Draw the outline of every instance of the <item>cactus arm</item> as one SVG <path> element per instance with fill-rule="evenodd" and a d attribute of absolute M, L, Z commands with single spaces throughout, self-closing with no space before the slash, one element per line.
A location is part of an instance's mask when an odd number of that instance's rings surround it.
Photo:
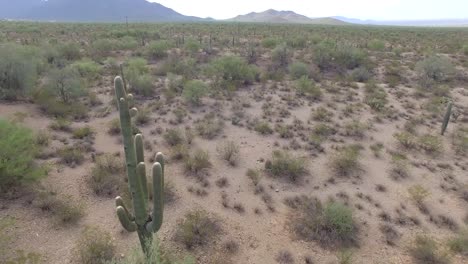
<path fill-rule="evenodd" d="M 123 208 L 130 219 L 131 220 L 133 221 L 134 220 L 134 216 L 128 211 L 127 207 L 124 202 L 122 198 L 119 196 L 115 198 L 115 201 L 116 207 L 120 207 L 119 206 Z"/>
<path fill-rule="evenodd" d="M 117 212 L 118 218 L 122 226 L 129 232 L 134 232 L 137 230 L 137 226 L 135 222 L 131 220 L 127 210 L 123 207 L 122 206 L 118 206 L 116 210 Z"/>
<path fill-rule="evenodd" d="M 449 123 L 452 111 L 453 104 L 454 103 L 450 102 L 447 108 L 447 109 L 443 122 L 441 132 L 442 135 L 444 135 Z"/>
<path fill-rule="evenodd" d="M 148 188 L 146 172 L 146 167 L 145 163 L 141 162 L 137 165 L 137 174 L 139 178 L 141 190 L 143 194 L 145 203 L 145 207 L 146 209 L 148 198 L 149 200 L 148 193 Z"/>
<path fill-rule="evenodd" d="M 138 164 L 143 163 L 144 165 L 144 154 L 143 139 L 143 135 L 139 134 L 135 136 L 135 145 L 137 158 L 137 162 Z M 145 202 L 148 198 L 148 186 L 147 182 L 146 171 L 142 171 L 139 175 L 141 184 L 142 185 L 142 189 L 144 193 L 144 196 Z"/>
<path fill-rule="evenodd" d="M 164 174 L 165 172 L 165 168 L 164 155 L 160 152 L 159 151 L 156 155 L 156 162 L 160 164 L 161 165 L 162 175 L 162 184 L 161 184 L 164 189 L 165 184 L 164 180 L 165 180 Z"/>
<path fill-rule="evenodd" d="M 152 170 L 153 174 L 153 205 L 152 220 L 147 226 L 147 230 L 150 232 L 157 232 L 161 228 L 163 219 L 164 202 L 163 191 L 164 190 L 163 183 L 164 179 L 163 178 L 163 171 L 161 163 L 156 162 L 153 166 Z"/>

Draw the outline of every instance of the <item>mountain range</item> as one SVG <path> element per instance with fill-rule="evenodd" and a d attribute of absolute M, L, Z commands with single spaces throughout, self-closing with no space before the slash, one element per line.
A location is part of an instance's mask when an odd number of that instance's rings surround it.
<path fill-rule="evenodd" d="M 132 22 L 192 22 L 215 21 L 214 19 L 208 18 L 202 18 L 191 16 L 186 16 L 179 13 L 158 3 L 151 3 L 146 0 L 0 0 L 0 19 L 39 21 L 80 22 L 123 22 L 127 19 Z M 335 17 L 312 18 L 298 14 L 292 11 L 278 11 L 271 9 L 263 12 L 254 12 L 229 19 L 219 21 L 230 22 L 274 23 L 317 24 L 340 25 L 349 25 L 353 24 L 364 25 L 384 25 L 407 26 L 468 26 L 468 19 L 427 20 L 425 21 L 387 21 L 363 20 L 337 16 Z"/>

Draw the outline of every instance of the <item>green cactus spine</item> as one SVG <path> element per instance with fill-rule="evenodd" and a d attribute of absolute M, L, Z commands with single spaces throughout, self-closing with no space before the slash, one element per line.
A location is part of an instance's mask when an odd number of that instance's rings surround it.
<path fill-rule="evenodd" d="M 117 97 L 120 116 L 121 129 L 123 137 L 128 181 L 133 205 L 133 214 L 128 210 L 121 197 L 117 197 L 115 201 L 117 206 L 116 211 L 120 222 L 125 229 L 130 232 L 137 232 L 139 237 L 140 243 L 144 252 L 148 253 L 147 246 L 151 245 L 154 233 L 158 231 L 162 225 L 164 204 L 163 203 L 164 177 L 164 158 L 161 152 L 156 155 L 156 163 L 154 163 L 152 169 L 153 189 L 153 210 L 150 214 L 147 203 L 149 200 L 146 173 L 146 166 L 144 160 L 144 155 L 143 138 L 141 134 L 133 136 L 131 117 L 137 113 L 137 109 L 133 108 L 133 96 L 130 94 L 127 95 L 122 78 L 117 76 L 114 81 L 116 98 Z"/>
<path fill-rule="evenodd" d="M 453 103 L 451 101 L 448 105 L 447 109 L 443 122 L 441 132 L 441 133 L 443 136 L 445 132 L 449 123 L 452 112 Z"/>

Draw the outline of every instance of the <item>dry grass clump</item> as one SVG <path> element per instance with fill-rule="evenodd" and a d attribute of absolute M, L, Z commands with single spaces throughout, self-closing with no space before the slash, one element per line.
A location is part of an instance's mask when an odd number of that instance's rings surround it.
<path fill-rule="evenodd" d="M 109 197 L 114 196 L 120 190 L 126 188 L 125 180 L 126 176 L 125 163 L 121 159 L 109 154 L 105 154 L 97 158 L 95 163 L 91 170 L 90 176 L 87 179 L 87 184 L 93 191 L 96 195 Z"/>
<path fill-rule="evenodd" d="M 115 257 L 116 251 L 115 245 L 111 236 L 109 233 L 97 227 L 86 227 L 79 238 L 74 249 L 74 253 L 76 258 L 79 263 L 86 264 L 101 264 L 111 260 Z"/>
<path fill-rule="evenodd" d="M 360 155 L 360 146 L 352 145 L 339 150 L 339 152 L 332 157 L 330 164 L 332 169 L 336 176 L 343 177 L 348 177 L 359 176 L 359 174 L 362 170 L 362 166 L 359 161 Z"/>
<path fill-rule="evenodd" d="M 295 213 L 290 222 L 293 232 L 300 238 L 309 241 L 315 241 L 324 247 L 332 247 L 336 246 L 343 247 L 357 245 L 358 239 L 358 230 L 357 225 L 353 217 L 353 213 L 351 209 L 340 203 L 334 202 L 330 202 L 324 205 L 317 199 L 302 196 L 286 200 L 286 204 L 293 209 L 295 209 Z"/>
<path fill-rule="evenodd" d="M 186 158 L 184 162 L 185 168 L 186 171 L 192 173 L 197 174 L 201 172 L 201 171 L 212 167 L 212 165 L 210 161 L 209 153 L 206 151 L 199 149 L 197 149 L 193 154 Z"/>
<path fill-rule="evenodd" d="M 410 252 L 416 263 L 421 264 L 446 264 L 450 263 L 450 259 L 447 253 L 442 251 L 439 247 L 438 243 L 429 237 L 423 236 L 417 236 L 412 247 L 410 248 Z"/>
<path fill-rule="evenodd" d="M 187 249 L 192 249 L 205 246 L 213 242 L 216 237 L 222 230 L 219 221 L 211 216 L 209 216 L 207 212 L 198 210 L 198 211 L 189 212 L 184 218 L 179 221 L 175 235 L 175 240 L 185 245 Z"/>
<path fill-rule="evenodd" d="M 239 146 L 236 142 L 232 141 L 228 141 L 221 143 L 217 148 L 217 150 L 222 159 L 226 161 L 229 165 L 234 166 L 238 164 L 240 157 L 240 148 Z"/>
<path fill-rule="evenodd" d="M 272 153 L 272 159 L 267 161 L 265 164 L 265 168 L 268 174 L 276 178 L 281 178 L 286 179 L 290 182 L 294 183 L 298 183 L 302 180 L 303 176 L 307 174 L 308 170 L 306 167 L 306 159 L 301 157 L 297 157 L 288 152 L 282 151 L 277 150 Z"/>

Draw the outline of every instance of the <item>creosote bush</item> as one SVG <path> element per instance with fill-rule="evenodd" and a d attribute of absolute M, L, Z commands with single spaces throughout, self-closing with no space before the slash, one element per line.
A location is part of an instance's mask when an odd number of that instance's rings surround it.
<path fill-rule="evenodd" d="M 294 216 L 290 221 L 293 230 L 298 237 L 307 241 L 315 241 L 324 247 L 344 247 L 357 245 L 358 239 L 358 228 L 353 217 L 353 213 L 351 209 L 342 204 L 334 202 L 328 202 L 325 206 L 317 199 L 311 198 L 304 196 L 293 198 L 294 203 L 289 203 L 290 207 L 296 210 Z"/>
<path fill-rule="evenodd" d="M 75 256 L 78 262 L 84 264 L 101 264 L 113 260 L 116 254 L 116 249 L 111 234 L 97 227 L 86 227 L 78 239 L 75 246 L 74 251 Z"/>
<path fill-rule="evenodd" d="M 185 245 L 187 249 L 192 249 L 205 246 L 212 242 L 218 234 L 222 231 L 219 222 L 204 211 L 198 211 L 189 212 L 184 218 L 179 221 L 176 232 L 175 236 L 175 240 Z"/>
<path fill-rule="evenodd" d="M 432 239 L 432 238 L 424 236 L 417 236 L 414 242 L 414 244 L 410 250 L 411 255 L 418 264 L 446 264 L 451 263 L 447 253 L 441 251 L 437 242 Z"/>
<path fill-rule="evenodd" d="M 201 99 L 207 94 L 209 89 L 207 85 L 203 82 L 199 80 L 192 80 L 185 83 L 182 95 L 186 101 L 187 102 L 195 106 L 199 106 L 201 103 Z"/>
<path fill-rule="evenodd" d="M 436 83 L 448 81 L 453 77 L 455 73 L 455 69 L 453 65 L 450 60 L 446 57 L 440 56 L 431 56 L 417 63 L 415 69 L 418 75 L 419 81 L 423 88 L 430 88 Z"/>
<path fill-rule="evenodd" d="M 202 170 L 206 169 L 211 168 L 212 165 L 210 161 L 209 154 L 208 152 L 200 149 L 196 149 L 194 153 L 185 159 L 185 168 L 187 172 L 190 172 L 196 174 L 200 173 Z"/>
<path fill-rule="evenodd" d="M 359 172 L 362 170 L 361 165 L 359 162 L 360 154 L 360 146 L 349 146 L 342 149 L 336 154 L 332 157 L 330 165 L 335 174 L 340 177 L 346 177 L 359 176 Z"/>
<path fill-rule="evenodd" d="M 112 155 L 107 154 L 97 157 L 95 164 L 91 169 L 90 177 L 86 179 L 89 187 L 93 190 L 96 195 L 103 196 L 115 196 L 116 193 L 121 190 L 125 190 L 126 185 L 125 180 L 125 166 L 124 162 L 120 159 Z"/>
<path fill-rule="evenodd" d="M 240 157 L 240 148 L 236 142 L 232 141 L 228 141 L 221 143 L 217 148 L 217 150 L 222 159 L 232 166 L 236 166 L 239 161 Z"/>
<path fill-rule="evenodd" d="M 308 173 L 306 166 L 306 160 L 301 157 L 296 157 L 290 153 L 283 151 L 273 151 L 272 158 L 265 163 L 265 168 L 268 173 L 272 176 L 276 178 L 283 178 L 293 183 L 299 183 L 304 175 Z"/>
<path fill-rule="evenodd" d="M 46 169 L 35 163 L 34 158 L 40 149 L 33 134 L 30 130 L 4 120 L 0 118 L 0 193 L 10 193 L 12 187 L 17 187 L 27 183 L 33 182 L 38 180 L 46 175 Z"/>
<path fill-rule="evenodd" d="M 225 56 L 212 61 L 208 70 L 210 75 L 214 76 L 217 84 L 220 88 L 232 91 L 237 90 L 240 86 L 251 83 L 256 79 L 257 70 L 254 66 L 248 65 L 246 61 L 242 58 L 234 56 Z"/>

